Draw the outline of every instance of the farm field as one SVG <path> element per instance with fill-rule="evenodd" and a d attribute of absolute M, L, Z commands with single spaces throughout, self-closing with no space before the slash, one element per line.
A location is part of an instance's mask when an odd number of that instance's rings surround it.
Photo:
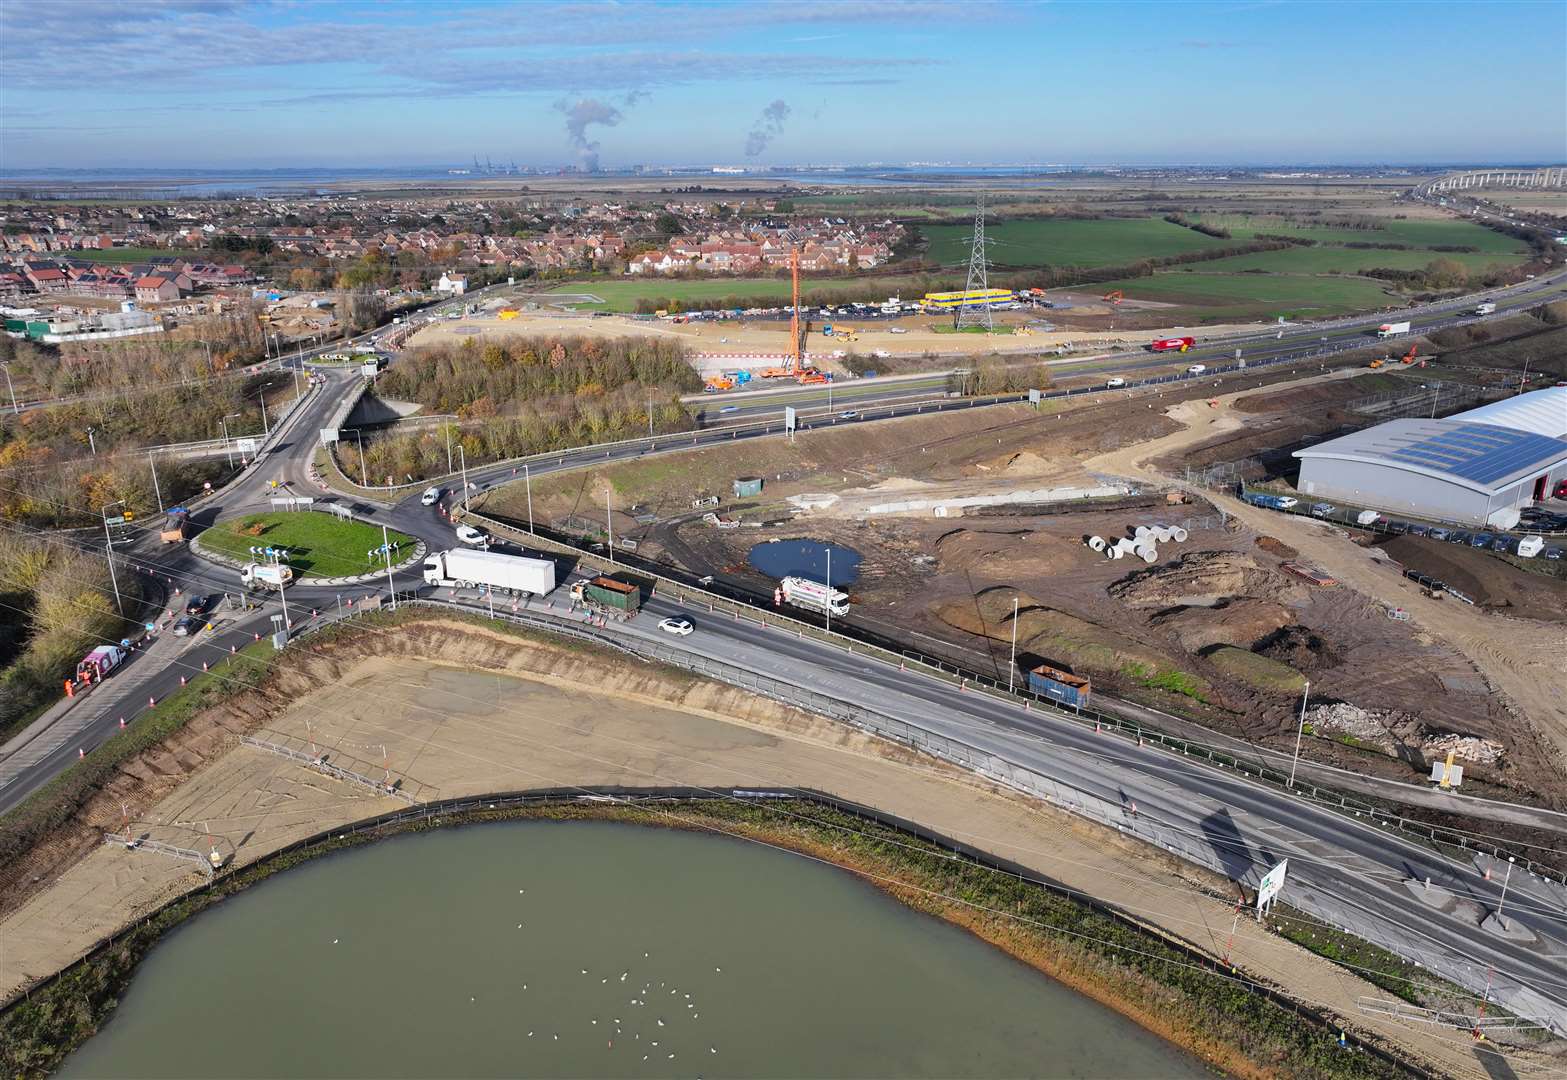
<path fill-rule="evenodd" d="M 1483 272 L 1493 267 L 1516 265 L 1524 256 L 1498 253 L 1437 252 L 1428 249 L 1396 250 L 1354 248 L 1335 246 L 1317 246 L 1251 253 L 1201 263 L 1203 272 L 1237 272 L 1262 269 L 1272 273 L 1316 274 L 1328 273 L 1353 274 L 1375 269 L 1422 270 L 1435 259 L 1453 260 L 1472 272 Z"/>
<path fill-rule="evenodd" d="M 1525 254 L 1528 248 L 1522 242 L 1469 221 L 1454 219 L 1412 219 L 1378 218 L 1378 228 L 1362 229 L 1330 225 L 1302 225 L 1288 219 L 1246 215 L 1204 215 L 1201 220 L 1205 223 L 1226 229 L 1238 240 L 1251 240 L 1261 233 L 1310 239 L 1320 244 L 1378 243 L 1407 245 L 1413 248 L 1430 249 L 1437 246 L 1459 246 L 1476 248 L 1481 253 L 1504 254 Z"/>
<path fill-rule="evenodd" d="M 1123 290 L 1128 299 L 1155 301 L 1191 307 L 1201 322 L 1280 317 L 1314 317 L 1389 307 L 1398 302 L 1385 291 L 1384 283 L 1372 279 L 1348 276 L 1317 276 L 1306 274 L 1232 274 L 1179 270 L 1158 273 L 1152 276 L 1101 283 L 1094 288 Z"/>
<path fill-rule="evenodd" d="M 1136 218 L 1021 220 L 999 222 L 987 227 L 990 261 L 997 267 L 1022 267 L 1052 265 L 1099 266 L 1129 263 L 1145 257 L 1161 257 L 1219 248 L 1236 243 L 1207 236 L 1156 217 Z M 966 266 L 970 251 L 972 228 L 971 224 L 926 226 L 921 229 L 929 242 L 926 258 L 941 265 Z"/>
<path fill-rule="evenodd" d="M 550 290 L 555 293 L 576 294 L 592 294 L 602 298 L 603 303 L 584 303 L 573 305 L 577 310 L 621 312 L 635 312 L 639 301 L 669 299 L 684 301 L 709 301 L 732 297 L 740 300 L 767 297 L 786 305 L 792 288 L 788 278 L 751 277 L 691 280 L 655 278 L 651 279 L 589 282 L 563 286 Z M 801 279 L 802 297 L 818 292 L 883 285 L 891 296 L 910 288 L 910 278 L 890 278 L 856 277 L 808 281 Z"/>

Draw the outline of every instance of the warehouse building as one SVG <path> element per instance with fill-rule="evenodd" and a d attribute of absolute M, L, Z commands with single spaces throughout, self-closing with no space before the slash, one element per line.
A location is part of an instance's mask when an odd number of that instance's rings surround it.
<path fill-rule="evenodd" d="M 1297 487 L 1305 496 L 1445 522 L 1512 528 L 1521 508 L 1548 500 L 1567 477 L 1567 387 L 1556 387 L 1510 398 L 1443 419 L 1399 419 L 1294 452 L 1301 464 Z"/>

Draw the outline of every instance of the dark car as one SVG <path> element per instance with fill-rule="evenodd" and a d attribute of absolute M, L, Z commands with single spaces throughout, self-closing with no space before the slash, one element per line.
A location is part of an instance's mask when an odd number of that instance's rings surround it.
<path fill-rule="evenodd" d="M 1487 533 L 1476 533 L 1470 541 L 1470 546 L 1479 549 L 1486 549 L 1491 547 L 1495 539 L 1494 535 Z"/>
<path fill-rule="evenodd" d="M 1409 523 L 1400 521 L 1392 521 L 1387 524 L 1387 532 L 1394 535 L 1403 534 L 1411 531 L 1411 526 Z"/>
<path fill-rule="evenodd" d="M 1563 558 L 1564 553 L 1567 549 L 1557 546 L 1552 546 L 1544 549 L 1542 553 L 1543 557 L 1550 560 L 1559 560 Z"/>
<path fill-rule="evenodd" d="M 1430 535 L 1432 527 L 1419 524 L 1411 524 L 1408 529 L 1409 535 L 1425 537 Z"/>
<path fill-rule="evenodd" d="M 198 617 L 187 615 L 176 622 L 173 628 L 174 636 L 188 636 L 196 632 L 203 623 Z"/>
<path fill-rule="evenodd" d="M 1450 542 L 1457 544 L 1469 544 L 1473 537 L 1471 533 L 1463 530 L 1455 530 L 1448 538 Z"/>
<path fill-rule="evenodd" d="M 185 614 L 191 616 L 198 616 L 204 613 L 209 603 L 209 598 L 201 595 L 193 595 L 187 602 L 185 608 Z"/>
<path fill-rule="evenodd" d="M 1431 539 L 1441 541 L 1448 541 L 1451 537 L 1451 531 L 1445 528 L 1435 527 L 1430 530 L 1429 535 Z"/>
<path fill-rule="evenodd" d="M 1518 539 L 1510 536 L 1499 536 L 1493 542 L 1491 546 L 1492 550 L 1499 552 L 1512 554 L 1516 552 L 1518 545 Z"/>

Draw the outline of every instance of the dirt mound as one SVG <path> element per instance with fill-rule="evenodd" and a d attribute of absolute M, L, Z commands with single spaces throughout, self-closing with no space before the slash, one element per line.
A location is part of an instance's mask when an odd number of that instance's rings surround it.
<path fill-rule="evenodd" d="M 1155 616 L 1151 621 L 1151 625 L 1172 631 L 1187 651 L 1196 652 L 1217 644 L 1231 645 L 1249 649 L 1259 642 L 1269 638 L 1294 621 L 1294 613 L 1282 605 L 1271 601 L 1241 598 L 1213 607 L 1187 607 Z M 1286 663 L 1291 662 L 1283 656 L 1274 658 Z"/>
<path fill-rule="evenodd" d="M 1311 672 L 1335 667 L 1343 663 L 1344 656 L 1326 640 L 1306 627 L 1298 625 L 1286 625 L 1253 644 L 1254 651 L 1261 655 L 1285 664 L 1297 670 Z"/>
<path fill-rule="evenodd" d="M 1160 676 L 1181 674 L 1171 658 L 1097 624 L 1042 605 L 1029 595 L 1006 587 L 986 590 L 973 598 L 934 606 L 932 613 L 952 627 L 1000 642 L 1011 642 L 1014 597 L 1019 601 L 1017 632 L 1018 664 L 1024 670 L 1043 662 L 1093 676 L 1117 676 L 1156 686 Z M 1185 676 L 1204 697 L 1209 687 L 1194 676 Z"/>
<path fill-rule="evenodd" d="M 1110 594 L 1130 606 L 1140 608 L 1213 607 L 1226 600 L 1237 597 L 1266 597 L 1278 600 L 1298 599 L 1304 590 L 1280 574 L 1264 567 L 1253 557 L 1238 552 L 1209 551 L 1186 553 L 1176 562 L 1133 574 L 1109 587 Z"/>
<path fill-rule="evenodd" d="M 1031 576 L 1047 577 L 1067 573 L 1103 560 L 1079 542 L 1059 536 L 1028 530 L 982 530 L 956 529 L 937 539 L 933 547 L 943 571 L 965 573 L 984 580 L 1008 580 Z"/>
<path fill-rule="evenodd" d="M 1299 554 L 1299 550 L 1271 536 L 1262 535 L 1257 537 L 1255 542 L 1258 548 L 1269 553 L 1284 559 L 1295 559 Z"/>
<path fill-rule="evenodd" d="M 1292 695 L 1301 693 L 1306 681 L 1300 673 L 1287 665 L 1244 649 L 1226 645 L 1219 645 L 1203 655 L 1222 672 L 1254 690 L 1273 695 Z"/>
<path fill-rule="evenodd" d="M 1477 605 L 1503 609 L 1523 617 L 1558 622 L 1567 621 L 1567 581 L 1541 573 L 1525 570 L 1493 555 L 1465 546 L 1404 535 L 1378 544 L 1390 556 L 1404 566 L 1439 579 L 1473 599 Z"/>

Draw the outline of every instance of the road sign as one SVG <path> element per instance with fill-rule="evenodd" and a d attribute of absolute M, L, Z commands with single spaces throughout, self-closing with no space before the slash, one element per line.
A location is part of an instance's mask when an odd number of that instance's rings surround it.
<path fill-rule="evenodd" d="M 320 429 L 320 438 L 322 445 L 330 445 L 339 441 L 340 437 L 340 432 L 338 428 L 333 427 Z"/>
<path fill-rule="evenodd" d="M 1038 389 L 1029 389 L 1028 394 L 1029 403 L 1037 408 L 1042 400 L 1042 391 Z"/>
<path fill-rule="evenodd" d="M 1286 877 L 1288 860 L 1284 859 L 1263 877 L 1258 890 L 1257 909 L 1259 913 L 1263 912 L 1266 905 L 1275 898 L 1282 889 Z"/>
<path fill-rule="evenodd" d="M 257 449 L 257 440 L 253 438 L 241 438 L 235 440 L 235 447 L 236 451 L 242 454 L 254 454 Z"/>
<path fill-rule="evenodd" d="M 791 433 L 797 429 L 797 416 L 796 409 L 791 406 L 785 406 L 785 431 Z"/>

